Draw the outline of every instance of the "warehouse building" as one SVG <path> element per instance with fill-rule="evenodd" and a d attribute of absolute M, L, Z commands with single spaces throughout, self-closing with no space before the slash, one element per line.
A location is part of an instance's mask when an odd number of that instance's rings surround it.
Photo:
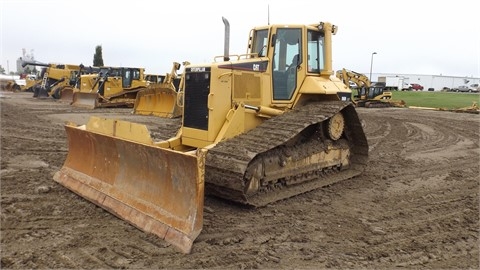
<path fill-rule="evenodd" d="M 423 86 L 425 91 L 430 88 L 432 88 L 436 91 L 440 91 L 445 88 L 449 88 L 452 89 L 457 88 L 462 85 L 480 84 L 480 77 L 469 77 L 440 75 L 430 75 L 408 74 L 382 73 L 372 73 L 371 77 L 373 82 L 378 81 L 378 77 L 387 76 L 394 76 L 403 77 L 406 82 L 419 84 Z M 369 73 L 363 73 L 367 75 Z"/>

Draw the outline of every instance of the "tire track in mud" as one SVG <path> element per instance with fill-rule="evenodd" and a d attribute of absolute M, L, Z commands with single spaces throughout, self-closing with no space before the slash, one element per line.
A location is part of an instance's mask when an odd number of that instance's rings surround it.
<path fill-rule="evenodd" d="M 373 125 L 365 126 L 364 129 L 367 128 L 369 129 L 368 135 L 369 148 L 369 152 L 371 152 L 375 149 L 377 145 L 383 141 L 383 139 L 388 137 L 392 130 L 390 123 L 386 122 L 387 123 L 383 123 L 383 125 Z M 376 130 L 371 130 L 374 129 Z"/>
<path fill-rule="evenodd" d="M 376 149 L 370 155 L 371 159 L 366 173 L 355 182 L 370 181 L 379 188 L 371 194 L 371 198 L 366 199 L 362 207 L 354 206 L 344 209 L 345 213 L 359 211 L 363 212 L 360 219 L 371 233 L 370 237 L 362 237 L 364 242 L 368 244 L 368 251 L 357 252 L 358 256 L 378 261 L 378 267 L 429 265 L 433 267 L 442 267 L 440 261 L 453 259 L 459 257 L 474 257 L 478 255 L 478 248 L 475 244 L 478 240 L 478 197 L 475 193 L 479 186 L 479 159 L 478 136 L 479 118 L 475 116 L 469 117 L 463 125 L 455 125 L 441 117 L 435 118 L 428 114 L 417 114 L 414 119 L 410 113 L 402 117 L 402 112 L 394 115 L 401 125 L 391 125 L 378 118 L 372 129 L 367 126 L 374 121 L 367 121 L 366 133 L 369 140 L 372 134 L 381 134 L 379 126 L 384 126 L 388 133 L 396 136 L 374 136 Z M 461 256 L 449 254 L 442 247 L 453 243 L 452 238 L 457 240 L 455 249 L 464 255 Z M 355 196 L 350 190 L 344 199 Z M 457 233 L 455 229 L 459 227 L 466 229 Z M 378 209 L 382 209 L 382 213 L 375 213 Z M 466 261 L 459 265 L 470 265 Z"/>

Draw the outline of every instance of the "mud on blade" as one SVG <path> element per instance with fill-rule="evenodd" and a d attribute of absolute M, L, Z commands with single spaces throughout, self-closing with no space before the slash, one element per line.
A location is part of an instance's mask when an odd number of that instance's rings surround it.
<path fill-rule="evenodd" d="M 203 213 L 204 185 L 203 181 L 205 152 L 199 150 L 197 156 L 160 148 L 156 146 L 120 138 L 127 134 L 114 134 L 126 130 L 135 130 L 133 123 L 111 120 L 110 125 L 100 122 L 89 123 L 87 127 L 91 125 L 99 127 L 105 132 L 89 131 L 84 126 L 78 127 L 71 125 L 66 126 L 69 148 L 68 156 L 63 167 L 54 176 L 54 180 L 119 217 L 127 221 L 146 232 L 154 234 L 172 244 L 185 253 L 190 253 L 193 242 L 200 232 L 203 224 Z"/>
<path fill-rule="evenodd" d="M 71 105 L 77 107 L 81 107 L 85 108 L 92 109 L 96 108 L 98 105 L 98 94 L 95 92 L 90 93 L 80 92 L 77 92 L 73 93 L 72 101 Z"/>

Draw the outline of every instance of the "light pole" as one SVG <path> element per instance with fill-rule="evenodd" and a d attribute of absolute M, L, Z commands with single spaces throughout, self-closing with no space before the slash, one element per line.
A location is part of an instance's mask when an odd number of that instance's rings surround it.
<path fill-rule="evenodd" d="M 371 61 L 370 72 L 370 76 L 369 79 L 371 83 L 372 70 L 373 64 L 373 56 L 378 53 L 374 52 L 371 54 Z"/>

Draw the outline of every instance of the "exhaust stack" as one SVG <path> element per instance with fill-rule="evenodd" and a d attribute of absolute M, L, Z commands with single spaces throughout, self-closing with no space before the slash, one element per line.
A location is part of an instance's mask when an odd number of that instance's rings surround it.
<path fill-rule="evenodd" d="M 225 30 L 224 45 L 224 61 L 228 61 L 230 60 L 229 55 L 229 51 L 230 33 L 230 25 L 228 21 L 225 17 L 222 17 L 223 22 L 225 26 Z"/>

